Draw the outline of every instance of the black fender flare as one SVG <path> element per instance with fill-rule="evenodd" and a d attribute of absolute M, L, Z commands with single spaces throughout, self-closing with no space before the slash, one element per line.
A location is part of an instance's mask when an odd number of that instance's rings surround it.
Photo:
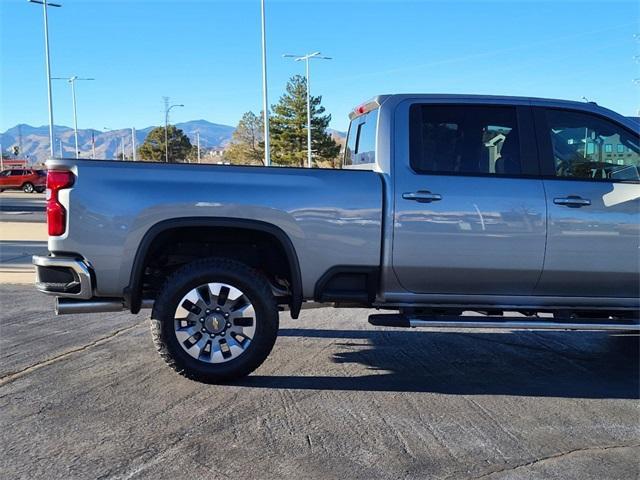
<path fill-rule="evenodd" d="M 272 224 L 258 220 L 242 219 L 222 217 L 188 217 L 164 220 L 155 224 L 147 230 L 141 241 L 136 253 L 130 275 L 129 285 L 124 289 L 123 294 L 126 306 L 130 309 L 131 313 L 136 314 L 140 311 L 142 303 L 142 277 L 145 259 L 149 249 L 154 240 L 158 235 L 167 230 L 185 227 L 227 227 L 258 231 L 274 236 L 280 243 L 286 255 L 292 278 L 290 312 L 292 318 L 298 318 L 303 299 L 301 273 L 297 255 L 295 248 L 288 235 L 280 228 Z"/>

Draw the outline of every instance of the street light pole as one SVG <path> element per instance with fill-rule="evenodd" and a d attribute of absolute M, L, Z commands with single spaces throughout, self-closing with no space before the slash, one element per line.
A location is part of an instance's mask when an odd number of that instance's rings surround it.
<path fill-rule="evenodd" d="M 306 70 L 306 96 L 307 118 L 307 168 L 312 168 L 312 162 L 311 121 L 310 94 L 310 81 L 309 62 L 309 58 L 306 58 L 305 62 Z"/>
<path fill-rule="evenodd" d="M 286 58 L 293 58 L 297 61 L 305 61 L 306 67 L 306 93 L 307 115 L 307 167 L 312 169 L 312 162 L 311 121 L 310 90 L 310 72 L 309 61 L 314 58 L 319 59 L 330 60 L 332 57 L 321 56 L 321 52 L 314 52 L 303 56 L 288 54 L 282 56 Z"/>
<path fill-rule="evenodd" d="M 165 113 L 165 160 L 167 164 L 169 162 L 168 145 L 168 116 L 171 109 L 175 107 L 184 107 L 184 105 L 182 104 L 175 104 L 166 108 Z"/>
<path fill-rule="evenodd" d="M 67 78 L 61 77 L 53 77 L 53 79 L 58 80 L 65 80 L 69 82 L 71 86 L 72 98 L 72 102 L 74 121 L 75 153 L 75 158 L 78 159 L 79 157 L 78 134 L 77 121 L 76 94 L 75 91 L 75 83 L 77 80 L 90 81 L 96 80 L 93 78 L 82 78 L 75 76 Z"/>
<path fill-rule="evenodd" d="M 271 165 L 270 152 L 270 135 L 269 114 L 268 103 L 267 80 L 266 39 L 265 14 L 265 0 L 261 0 L 261 31 L 262 53 L 262 76 L 263 98 L 263 117 L 264 131 L 265 153 L 264 161 L 266 167 Z"/>
<path fill-rule="evenodd" d="M 29 2 L 43 5 L 44 28 L 45 44 L 45 61 L 47 81 L 48 103 L 49 129 L 50 151 L 51 157 L 55 157 L 54 148 L 54 136 L 53 131 L 54 125 L 52 101 L 52 90 L 51 81 L 50 60 L 48 30 L 48 19 L 47 6 L 60 7 L 63 5 L 49 2 L 46 0 L 28 0 Z"/>

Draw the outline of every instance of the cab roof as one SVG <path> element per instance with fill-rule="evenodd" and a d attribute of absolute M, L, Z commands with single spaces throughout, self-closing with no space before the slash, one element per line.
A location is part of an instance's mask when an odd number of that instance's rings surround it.
<path fill-rule="evenodd" d="M 444 102 L 459 103 L 489 103 L 511 105 L 525 105 L 546 107 L 567 108 L 595 113 L 611 117 L 637 130 L 638 126 L 630 117 L 625 117 L 613 111 L 598 105 L 594 102 L 586 102 L 535 97 L 513 96 L 465 94 L 419 93 L 398 93 L 377 95 L 356 107 L 348 116 L 351 120 L 391 100 L 394 104 L 407 99 L 440 103 Z"/>

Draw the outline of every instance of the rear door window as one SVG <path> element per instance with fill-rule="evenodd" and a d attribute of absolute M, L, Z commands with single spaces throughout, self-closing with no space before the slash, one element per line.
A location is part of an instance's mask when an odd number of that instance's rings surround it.
<path fill-rule="evenodd" d="M 430 173 L 472 175 L 476 174 L 493 175 L 519 175 L 523 173 L 518 124 L 516 107 L 505 106 L 459 105 L 432 105 L 414 104 L 410 110 L 410 162 L 412 169 L 418 173 Z"/>

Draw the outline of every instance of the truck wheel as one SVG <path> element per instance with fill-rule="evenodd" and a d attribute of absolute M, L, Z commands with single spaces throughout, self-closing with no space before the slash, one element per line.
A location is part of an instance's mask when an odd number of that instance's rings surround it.
<path fill-rule="evenodd" d="M 31 193 L 34 191 L 34 187 L 32 183 L 28 182 L 27 181 L 24 185 L 23 183 L 22 190 L 26 193 Z"/>
<path fill-rule="evenodd" d="M 223 258 L 213 258 L 193 262 L 175 271 L 165 282 L 154 303 L 151 321 L 151 331 L 156 348 L 167 364 L 179 373 L 188 378 L 209 383 L 223 382 L 243 378 L 261 365 L 270 352 L 276 340 L 279 323 L 277 304 L 267 281 L 263 276 L 243 263 Z"/>

